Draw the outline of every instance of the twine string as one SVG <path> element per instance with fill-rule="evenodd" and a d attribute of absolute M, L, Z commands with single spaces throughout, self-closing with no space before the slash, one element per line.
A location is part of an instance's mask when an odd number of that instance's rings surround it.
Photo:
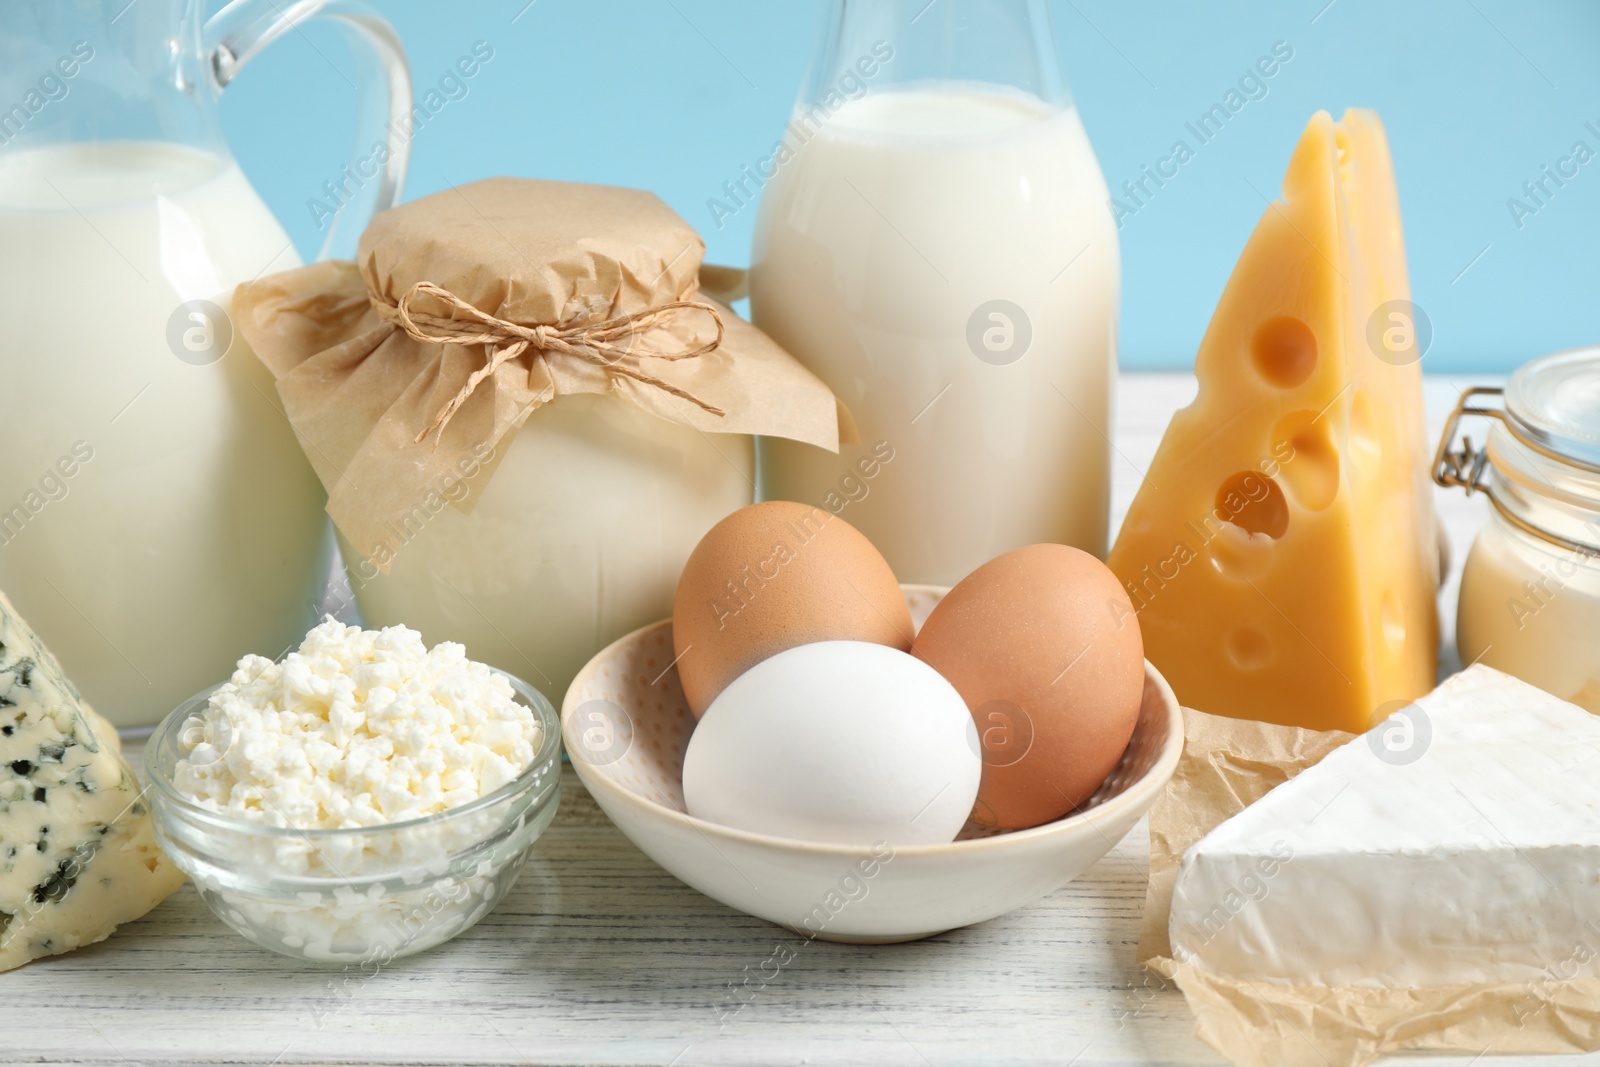
<path fill-rule="evenodd" d="M 426 281 L 415 283 L 396 305 L 373 298 L 378 315 L 421 343 L 456 345 L 485 345 L 489 358 L 475 371 L 452 399 L 441 408 L 430 425 L 414 439 L 419 444 L 437 430 L 442 438 L 445 427 L 481 384 L 506 363 L 532 350 L 545 357 L 552 354 L 576 359 L 612 374 L 631 379 L 688 401 L 719 418 L 726 412 L 681 388 L 644 371 L 631 343 L 640 333 L 667 320 L 698 311 L 709 315 L 715 327 L 715 338 L 697 347 L 674 352 L 648 353 L 649 357 L 671 361 L 697 358 L 715 351 L 724 339 L 725 325 L 717 308 L 706 302 L 678 300 L 597 323 L 567 326 L 525 325 L 492 316 L 438 285 Z M 451 314 L 441 315 L 423 311 L 414 306 L 418 298 L 432 298 L 451 308 Z"/>

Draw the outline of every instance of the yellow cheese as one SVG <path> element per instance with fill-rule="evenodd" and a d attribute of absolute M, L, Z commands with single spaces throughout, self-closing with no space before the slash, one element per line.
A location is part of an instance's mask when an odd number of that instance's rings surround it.
<path fill-rule="evenodd" d="M 1198 397 L 1175 415 L 1108 559 L 1137 608 L 1147 656 L 1162 671 L 1183 703 L 1208 712 L 1320 729 L 1364 730 L 1380 706 L 1426 694 L 1434 683 L 1438 635 L 1436 607 L 1438 552 L 1416 345 L 1410 336 L 1409 293 L 1397 199 L 1386 139 L 1376 114 L 1350 110 L 1338 124 L 1324 111 L 1313 116 L 1291 160 L 1280 200 L 1268 206 L 1235 267 L 1197 354 Z"/>

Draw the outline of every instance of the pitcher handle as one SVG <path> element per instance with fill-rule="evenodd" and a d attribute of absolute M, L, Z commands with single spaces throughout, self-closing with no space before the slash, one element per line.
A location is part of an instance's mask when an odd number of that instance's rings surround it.
<path fill-rule="evenodd" d="M 326 232 L 317 259 L 328 258 L 347 219 L 346 205 L 364 197 L 365 187 L 378 178 L 370 210 L 357 229 L 358 235 L 372 215 L 395 205 L 401 194 L 409 157 L 409 129 L 413 100 L 409 68 L 402 45 L 392 26 L 365 0 L 233 0 L 206 22 L 203 39 L 218 92 L 225 88 L 252 59 L 275 40 L 312 18 L 327 18 L 345 35 L 358 66 L 358 115 L 355 147 L 340 180 L 327 182 L 312 203 L 330 204 Z"/>

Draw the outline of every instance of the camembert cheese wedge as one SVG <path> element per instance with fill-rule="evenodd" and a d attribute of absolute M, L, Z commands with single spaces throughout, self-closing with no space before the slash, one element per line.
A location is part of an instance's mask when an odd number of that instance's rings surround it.
<path fill-rule="evenodd" d="M 184 877 L 158 849 L 140 787 L 121 755 L 114 729 L 91 710 L 5 596 L 0 593 L 0 972 L 45 956 L 69 951 L 108 937 L 118 925 L 144 915 L 180 886 Z"/>
<path fill-rule="evenodd" d="M 1337 124 L 1323 111 L 1312 118 L 1290 162 L 1281 199 L 1268 207 L 1237 263 L 1197 355 L 1198 397 L 1175 415 L 1108 559 L 1136 608 L 1147 655 L 1186 705 L 1211 713 L 1319 729 L 1365 730 L 1380 706 L 1421 696 L 1434 684 L 1438 635 L 1436 608 L 1438 549 L 1421 394 L 1419 322 L 1411 306 L 1395 187 L 1383 128 L 1372 112 L 1351 111 Z"/>
<path fill-rule="evenodd" d="M 1460 674 L 1364 736 L 1358 737 L 1217 827 L 1184 855 L 1175 885 L 1169 930 L 1175 960 L 1221 976 L 1319 986 L 1413 987 L 1549 982 L 1553 975 L 1595 977 L 1600 951 L 1600 718 L 1481 664 Z"/>

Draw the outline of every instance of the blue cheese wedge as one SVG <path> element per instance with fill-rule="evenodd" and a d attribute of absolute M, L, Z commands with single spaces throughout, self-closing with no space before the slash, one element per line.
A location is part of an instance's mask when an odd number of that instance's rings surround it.
<path fill-rule="evenodd" d="M 143 916 L 180 886 L 184 877 L 160 851 L 154 839 L 148 809 L 135 776 L 121 756 L 114 729 L 92 711 L 9 601 L 0 593 L 0 972 L 41 957 L 66 952 L 108 937 L 118 925 Z"/>
<path fill-rule="evenodd" d="M 1175 959 L 1213 974 L 1264 982 L 1332 986 L 1404 987 L 1549 981 L 1553 967 L 1580 954 L 1591 973 L 1600 939 L 1600 718 L 1506 675 L 1479 665 L 1469 669 L 1220 825 L 1185 854 L 1176 883 L 1169 928 Z"/>

